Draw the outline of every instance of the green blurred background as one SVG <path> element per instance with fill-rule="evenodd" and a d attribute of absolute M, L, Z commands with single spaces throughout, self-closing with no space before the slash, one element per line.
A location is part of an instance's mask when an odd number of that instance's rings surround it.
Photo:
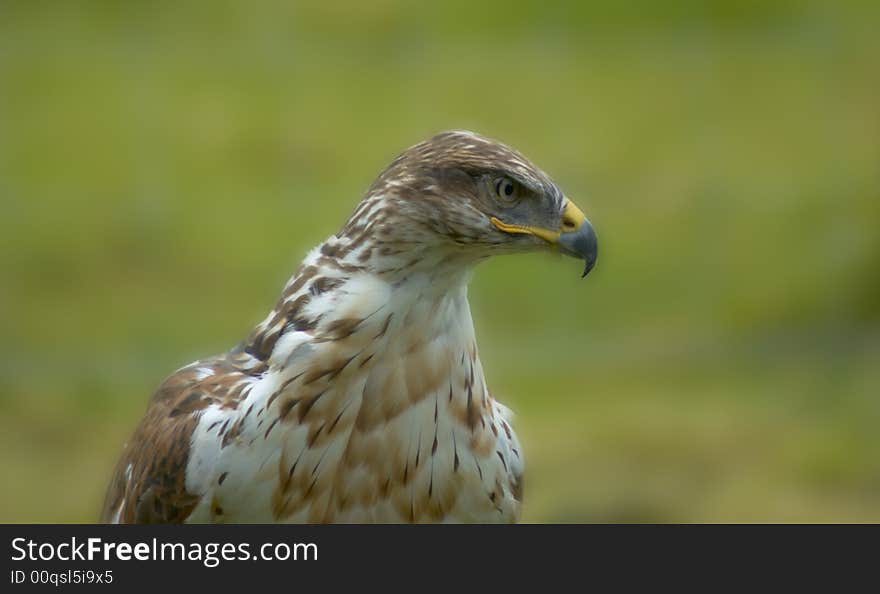
<path fill-rule="evenodd" d="M 178 366 L 235 345 L 267 312 L 307 249 L 337 230 L 379 170 L 400 150 L 444 128 L 470 128 L 518 147 L 555 178 L 596 224 L 602 246 L 598 268 L 583 282 L 574 261 L 540 255 L 497 259 L 479 269 L 470 291 L 483 362 L 496 395 L 514 409 L 527 457 L 525 521 L 880 521 L 880 43 L 877 2 L 776 0 L 735 2 L 402 2 L 36 2 L 0 2 L 0 332 L 0 522 L 88 522 L 96 520 L 110 470 L 158 381 Z"/>

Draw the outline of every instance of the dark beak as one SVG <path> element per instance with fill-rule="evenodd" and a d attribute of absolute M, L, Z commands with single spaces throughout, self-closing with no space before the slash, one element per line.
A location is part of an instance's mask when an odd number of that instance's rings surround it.
<path fill-rule="evenodd" d="M 580 227 L 573 231 L 562 233 L 559 238 L 559 244 L 561 251 L 565 254 L 585 260 L 585 267 L 582 278 L 586 276 L 594 267 L 598 256 L 598 245 L 596 233 L 588 220 L 584 220 Z"/>

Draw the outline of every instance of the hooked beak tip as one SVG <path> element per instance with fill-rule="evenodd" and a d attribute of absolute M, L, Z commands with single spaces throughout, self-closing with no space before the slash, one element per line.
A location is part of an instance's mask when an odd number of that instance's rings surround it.
<path fill-rule="evenodd" d="M 596 259 L 591 259 L 593 260 L 587 260 L 586 263 L 584 271 L 581 277 L 581 278 L 585 278 L 593 268 L 595 265 Z"/>

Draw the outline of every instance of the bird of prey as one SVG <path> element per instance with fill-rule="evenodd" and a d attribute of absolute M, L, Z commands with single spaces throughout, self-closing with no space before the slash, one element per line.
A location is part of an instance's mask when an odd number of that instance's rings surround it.
<path fill-rule="evenodd" d="M 184 366 L 164 381 L 152 397 L 144 417 L 123 452 L 107 492 L 101 521 L 112 523 L 516 522 L 521 512 L 524 459 L 507 408 L 491 396 L 478 354 L 466 289 L 476 264 L 494 255 L 553 250 L 585 260 L 585 276 L 597 260 L 597 239 L 590 222 L 547 175 L 514 149 L 467 130 L 443 132 L 404 151 L 382 171 L 340 231 L 312 250 L 287 284 L 274 308 L 243 342 L 229 352 Z"/>

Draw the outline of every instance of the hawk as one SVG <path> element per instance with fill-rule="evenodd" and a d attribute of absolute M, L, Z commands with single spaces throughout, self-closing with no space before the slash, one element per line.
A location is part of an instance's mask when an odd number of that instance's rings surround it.
<path fill-rule="evenodd" d="M 524 454 L 511 425 L 511 412 L 491 396 L 480 362 L 466 290 L 476 264 L 491 256 L 551 249 L 585 260 L 585 276 L 597 261 L 597 238 L 588 220 L 549 177 L 518 152 L 501 143 L 467 131 L 443 132 L 406 150 L 382 171 L 340 231 L 312 250 L 285 287 L 274 309 L 243 342 L 229 352 L 182 367 L 159 386 L 132 438 L 125 447 L 107 492 L 101 520 L 108 523 L 435 522 L 515 522 L 521 513 Z"/>

